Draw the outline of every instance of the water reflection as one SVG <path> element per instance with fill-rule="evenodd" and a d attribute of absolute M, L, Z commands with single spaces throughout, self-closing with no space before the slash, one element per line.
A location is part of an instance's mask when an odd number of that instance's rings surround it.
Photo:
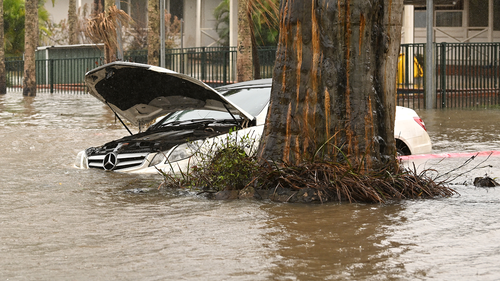
<path fill-rule="evenodd" d="M 273 269 L 274 280 L 288 280 L 293 279 L 306 280 L 359 280 L 377 278 L 386 279 L 403 269 L 400 265 L 387 263 L 387 259 L 396 252 L 404 251 L 398 243 L 387 243 L 387 225 L 398 225 L 399 213 L 404 209 L 404 205 L 398 204 L 385 206 L 381 205 L 349 204 L 334 204 L 310 206 L 277 204 L 263 208 L 271 214 L 271 219 L 267 222 L 269 227 L 276 230 L 269 234 L 269 239 L 277 241 L 276 254 L 279 258 Z"/>

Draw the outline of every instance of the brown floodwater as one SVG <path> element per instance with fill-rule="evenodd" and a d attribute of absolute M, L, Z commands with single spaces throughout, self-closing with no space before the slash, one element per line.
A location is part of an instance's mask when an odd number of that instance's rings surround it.
<path fill-rule="evenodd" d="M 78 151 L 128 134 L 105 107 L 89 95 L 39 94 L 36 98 L 24 99 L 18 91 L 0 97 L 0 280 L 416 280 L 500 280 L 500 188 L 477 188 L 471 185 L 473 177 L 486 175 L 500 177 L 500 157 L 478 157 L 467 164 L 467 158 L 439 158 L 419 159 L 414 162 L 417 169 L 431 168 L 451 179 L 451 186 L 461 195 L 443 199 L 405 201 L 393 204 L 345 204 L 301 205 L 249 200 L 233 201 L 211 201 L 187 192 L 158 191 L 160 176 L 140 176 L 93 170 L 78 170 L 73 167 L 73 161 Z M 419 110 L 427 125 L 436 153 L 470 152 L 500 149 L 500 110 L 491 109 L 469 110 Z"/>

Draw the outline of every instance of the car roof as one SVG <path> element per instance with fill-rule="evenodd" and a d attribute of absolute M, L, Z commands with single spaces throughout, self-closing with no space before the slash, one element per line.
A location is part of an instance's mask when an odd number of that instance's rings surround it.
<path fill-rule="evenodd" d="M 268 87 L 271 87 L 272 83 L 272 79 L 271 78 L 267 78 L 265 79 L 261 79 L 253 80 L 242 82 L 231 84 L 226 85 L 216 88 L 217 91 L 227 91 L 235 89 L 246 88 Z"/>

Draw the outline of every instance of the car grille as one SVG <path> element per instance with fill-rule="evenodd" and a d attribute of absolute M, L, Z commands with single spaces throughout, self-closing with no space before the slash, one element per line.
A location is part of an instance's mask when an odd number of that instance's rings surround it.
<path fill-rule="evenodd" d="M 140 166 L 143 164 L 144 160 L 149 153 L 128 153 L 118 154 L 114 152 L 110 152 L 105 154 L 95 154 L 88 157 L 88 166 L 91 168 L 97 168 L 107 170 L 120 170 Z"/>

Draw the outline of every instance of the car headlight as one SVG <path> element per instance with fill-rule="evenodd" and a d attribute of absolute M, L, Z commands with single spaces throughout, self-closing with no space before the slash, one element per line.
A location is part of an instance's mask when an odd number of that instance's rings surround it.
<path fill-rule="evenodd" d="M 166 157 L 164 152 L 160 152 L 156 154 L 150 162 L 149 165 L 149 167 L 158 165 L 159 164 L 164 163 L 166 161 Z"/>
<path fill-rule="evenodd" d="M 87 160 L 87 156 L 85 151 L 80 151 L 77 155 L 75 161 L 74 166 L 80 169 L 86 169 L 88 168 L 86 158 Z"/>
<path fill-rule="evenodd" d="M 168 157 L 168 160 L 170 163 L 182 160 L 190 157 L 196 153 L 200 147 L 203 142 L 204 141 L 196 141 L 194 142 L 190 142 L 179 145 L 173 149 Z"/>

